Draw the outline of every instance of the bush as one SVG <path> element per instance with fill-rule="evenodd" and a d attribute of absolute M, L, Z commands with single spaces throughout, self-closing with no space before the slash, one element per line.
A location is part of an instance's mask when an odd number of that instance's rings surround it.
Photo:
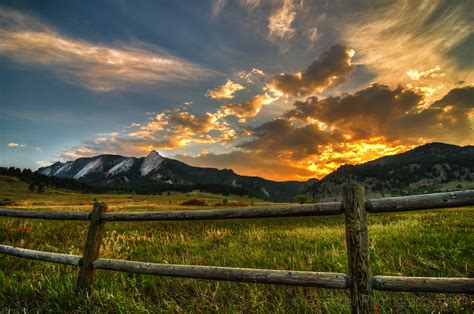
<path fill-rule="evenodd" d="M 300 204 L 308 203 L 309 199 L 308 195 L 304 194 L 298 194 L 295 198 L 296 202 Z"/>

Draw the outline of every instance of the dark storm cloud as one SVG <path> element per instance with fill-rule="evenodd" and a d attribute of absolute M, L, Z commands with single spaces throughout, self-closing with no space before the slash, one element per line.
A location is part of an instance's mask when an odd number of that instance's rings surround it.
<path fill-rule="evenodd" d="M 292 159 L 300 159 L 310 155 L 317 154 L 320 146 L 325 145 L 334 141 L 343 140 L 338 133 L 327 132 L 320 129 L 318 125 L 310 124 L 299 127 L 292 124 L 289 120 L 280 118 L 263 124 L 253 130 L 253 139 L 238 146 L 238 147 L 248 151 L 257 151 L 269 153 L 272 156 L 279 156 Z"/>
<path fill-rule="evenodd" d="M 284 73 L 274 76 L 269 83 L 269 87 L 285 94 L 290 95 L 299 95 L 304 96 L 316 92 L 321 92 L 328 88 L 342 83 L 353 70 L 355 68 L 351 63 L 351 59 L 354 53 L 354 51 L 339 44 L 333 46 L 326 51 L 307 68 L 303 73 L 287 74 Z"/>
<path fill-rule="evenodd" d="M 423 96 L 415 91 L 402 87 L 392 89 L 385 85 L 375 84 L 353 94 L 344 95 L 339 97 L 330 97 L 320 100 L 315 97 L 311 97 L 304 101 L 295 102 L 294 109 L 287 111 L 282 117 L 286 119 L 307 122 L 317 120 L 350 136 L 352 140 L 368 138 L 378 136 L 383 136 L 389 139 L 405 141 L 422 137 L 427 139 L 446 140 L 454 138 L 461 141 L 467 137 L 472 136 L 472 118 L 474 102 L 474 87 L 458 88 L 451 90 L 446 96 L 430 105 L 425 104 Z"/>

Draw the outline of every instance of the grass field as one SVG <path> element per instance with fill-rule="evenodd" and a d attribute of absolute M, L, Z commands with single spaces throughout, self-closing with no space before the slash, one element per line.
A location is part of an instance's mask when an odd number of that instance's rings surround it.
<path fill-rule="evenodd" d="M 97 270 L 91 295 L 77 297 L 73 294 L 78 268 L 0 255 L 0 308 L 5 311 L 93 312 L 98 311 L 135 312 L 328 312 L 348 312 L 348 291 L 236 283 L 148 276 Z M 347 256 L 345 246 L 343 216 L 217 221 L 107 223 L 101 253 L 102 257 L 162 263 L 189 264 L 278 269 L 347 272 Z M 391 214 L 369 214 L 369 238 L 373 274 L 421 276 L 474 277 L 474 207 Z M 43 194 L 29 193 L 26 184 L 10 177 L 0 177 L 0 202 L 12 204 L 4 207 L 54 211 L 90 211 L 94 198 L 108 203 L 111 211 L 195 209 L 199 207 L 181 206 L 181 202 L 194 198 L 202 199 L 211 204 L 223 203 L 224 196 L 196 192 L 192 193 L 150 196 L 136 195 L 86 195 L 63 191 L 48 191 Z M 87 231 L 88 222 L 50 221 L 0 218 L 0 243 L 32 249 L 81 255 Z M 374 292 L 377 309 L 383 312 L 473 312 L 473 295 L 423 294 Z M 229 204 L 260 205 L 269 203 L 245 197 L 228 196 Z"/>

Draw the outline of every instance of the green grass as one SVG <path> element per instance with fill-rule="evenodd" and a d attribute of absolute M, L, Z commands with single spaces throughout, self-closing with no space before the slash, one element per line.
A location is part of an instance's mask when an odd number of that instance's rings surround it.
<path fill-rule="evenodd" d="M 74 267 L 34 261 L 1 255 L 0 260 L 0 309 L 17 311 L 86 312 L 102 311 L 131 312 L 349 312 L 348 291 L 225 282 L 140 275 L 97 270 L 91 295 L 74 296 L 74 290 L 78 269 Z M 278 269 L 347 272 L 347 255 L 345 247 L 343 216 L 214 221 L 172 222 L 137 222 L 107 223 L 101 251 L 101 257 L 153 262 Z M 474 212 L 472 207 L 428 211 L 369 215 L 369 238 L 373 274 L 421 276 L 473 277 L 474 235 Z M 25 184 L 10 178 L 0 177 L 0 201 L 8 198 L 17 204 L 11 207 L 40 210 L 90 210 L 94 198 L 109 203 L 111 211 L 194 209 L 178 204 L 190 198 L 204 199 L 211 204 L 222 202 L 223 196 L 200 193 L 178 194 L 157 196 L 125 195 L 85 195 L 61 191 L 48 191 L 44 194 L 29 193 Z M 46 221 L 2 218 L 0 222 L 0 243 L 32 249 L 81 255 L 87 231 L 87 222 Z M 473 296 L 423 293 L 397 293 L 375 292 L 375 302 L 381 311 L 430 312 L 453 311 L 471 313 L 473 309 Z M 251 198 L 229 196 L 229 203 L 250 204 Z M 255 206 L 266 203 L 254 199 Z"/>

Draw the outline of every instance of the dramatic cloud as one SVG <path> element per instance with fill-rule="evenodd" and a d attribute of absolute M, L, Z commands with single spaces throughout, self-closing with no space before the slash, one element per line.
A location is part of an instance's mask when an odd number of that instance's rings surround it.
<path fill-rule="evenodd" d="M 205 95 L 213 99 L 230 99 L 234 98 L 236 92 L 245 89 L 245 87 L 241 85 L 230 80 L 226 80 L 228 81 L 223 85 L 217 88 L 213 89 L 209 89 Z"/>
<path fill-rule="evenodd" d="M 329 97 L 320 101 L 315 97 L 308 98 L 305 102 L 296 102 L 294 109 L 285 113 L 284 118 L 308 122 L 317 121 L 323 124 L 329 129 L 341 131 L 347 139 L 358 140 L 381 136 L 393 141 L 400 140 L 406 143 L 418 143 L 420 139 L 429 140 L 444 140 L 467 144 L 472 140 L 467 135 L 472 134 L 473 128 L 474 87 L 468 87 L 453 89 L 446 96 L 430 105 L 425 104 L 423 95 L 407 88 L 400 87 L 392 89 L 385 85 L 375 84 L 367 88 L 350 95 L 338 97 Z"/>
<path fill-rule="evenodd" d="M 287 111 L 279 118 L 256 127 L 250 130 L 250 139 L 236 146 L 237 150 L 226 154 L 202 154 L 195 157 L 179 156 L 182 160 L 198 165 L 220 165 L 232 168 L 239 173 L 250 175 L 257 174 L 276 180 L 289 179 L 306 179 L 312 177 L 321 177 L 342 165 L 366 162 L 383 156 L 402 152 L 424 143 L 434 141 L 453 141 L 459 144 L 471 144 L 474 133 L 474 86 L 454 89 L 441 99 L 426 106 L 423 95 L 408 88 L 398 87 L 393 89 L 385 85 L 375 84 L 355 93 L 321 99 L 312 96 L 305 101 L 295 102 L 293 109 Z M 253 160 L 252 167 L 244 163 Z"/>
<path fill-rule="evenodd" d="M 335 86 L 343 82 L 355 67 L 351 63 L 351 59 L 354 55 L 354 51 L 340 45 L 334 45 L 326 51 L 307 68 L 303 73 L 299 72 L 294 74 L 285 74 L 283 73 L 273 77 L 269 83 L 268 88 L 284 94 L 296 96 L 303 96 L 314 93 L 320 93 L 330 87 Z"/>
<path fill-rule="evenodd" d="M 237 146 L 245 150 L 270 153 L 272 157 L 276 158 L 293 159 L 299 159 L 305 156 L 316 154 L 318 153 L 318 146 L 324 145 L 333 141 L 343 140 L 338 134 L 332 134 L 322 130 L 316 125 L 310 124 L 300 127 L 293 126 L 290 120 L 283 119 L 278 119 L 265 123 L 260 126 L 255 128 L 252 133 L 254 139 Z"/>
<path fill-rule="evenodd" d="M 114 47 L 70 38 L 59 33 L 50 27 L 36 20 L 32 17 L 0 6 L 0 22 L 2 26 L 0 30 L 0 54 L 17 62 L 45 66 L 56 72 L 65 79 L 72 83 L 77 84 L 96 91 L 107 91 L 127 88 L 134 84 L 156 84 L 161 82 L 176 81 L 198 80 L 210 76 L 211 71 L 189 61 L 176 57 L 152 47 L 141 44 L 118 44 Z"/>
<path fill-rule="evenodd" d="M 235 116 L 239 118 L 241 123 L 245 122 L 245 118 L 254 117 L 258 114 L 261 109 L 263 105 L 269 104 L 276 99 L 269 96 L 270 95 L 266 94 L 257 95 L 252 99 L 248 101 L 240 103 L 235 103 L 223 105 L 219 111 L 218 110 L 218 115 L 229 116 Z"/>
<path fill-rule="evenodd" d="M 153 149 L 169 150 L 173 150 L 185 147 L 191 144 L 203 144 L 226 143 L 234 140 L 236 136 L 236 132 L 226 121 L 221 119 L 224 116 L 220 112 L 212 114 L 213 113 L 194 114 L 182 108 L 176 108 L 157 114 L 146 123 L 142 124 L 134 124 L 127 128 L 128 133 L 124 134 L 119 134 L 114 132 L 95 138 L 97 139 L 84 141 L 81 146 L 74 147 L 64 150 L 61 154 L 61 158 L 70 159 L 92 156 L 105 153 L 128 154 L 139 156 Z"/>
<path fill-rule="evenodd" d="M 416 110 L 422 99 L 421 95 L 417 94 L 413 91 L 399 87 L 393 90 L 387 86 L 375 84 L 352 95 L 346 95 L 339 97 L 329 97 L 320 101 L 316 97 L 312 97 L 303 102 L 295 102 L 295 109 L 288 111 L 284 116 L 290 119 L 293 118 L 306 122 L 317 121 L 321 122 L 327 127 L 331 129 L 336 128 L 344 131 L 345 136 L 354 139 L 366 138 L 379 135 L 381 133 L 387 134 L 394 126 L 389 123 L 415 109 Z"/>
<path fill-rule="evenodd" d="M 294 35 L 295 29 L 291 27 L 296 16 L 295 7 L 292 0 L 284 0 L 282 6 L 275 11 L 268 19 L 268 35 L 270 39 L 281 39 L 290 38 Z"/>
<path fill-rule="evenodd" d="M 359 10 L 342 20 L 338 18 L 332 18 L 331 22 L 342 30 L 342 40 L 357 51 L 358 61 L 366 66 L 378 76 L 376 81 L 393 86 L 405 83 L 409 83 L 419 91 L 424 93 L 432 100 L 441 97 L 454 87 L 457 81 L 473 82 L 472 54 L 466 51 L 472 51 L 472 4 L 468 1 L 449 2 L 434 0 L 432 1 L 390 1 L 376 9 L 366 10 Z"/>

